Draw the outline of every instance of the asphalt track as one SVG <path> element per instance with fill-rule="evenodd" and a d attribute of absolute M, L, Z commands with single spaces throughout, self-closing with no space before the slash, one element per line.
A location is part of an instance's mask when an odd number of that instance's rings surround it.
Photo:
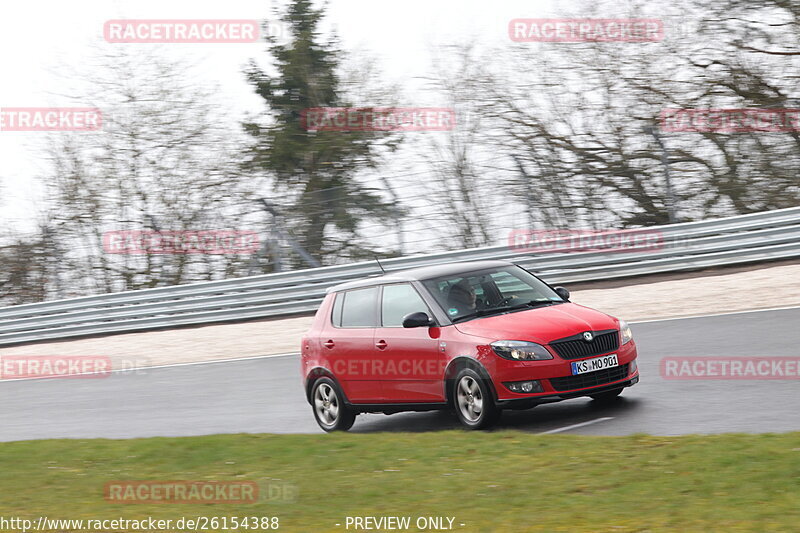
<path fill-rule="evenodd" d="M 0 441 L 54 438 L 126 438 L 160 436 L 183 436 L 222 433 L 320 433 L 301 389 L 298 355 L 137 370 L 99 378 L 44 379 L 0 382 Z M 498 428 L 540 433 L 547 432 L 601 435 L 644 433 L 659 435 L 732 432 L 762 433 L 800 431 L 800 380 L 697 380 L 687 381 L 663 380 L 659 375 L 659 360 L 669 356 L 800 356 L 800 308 L 741 313 L 633 324 L 634 334 L 639 347 L 641 382 L 627 390 L 615 405 L 602 408 L 584 397 L 523 411 L 505 412 Z M 460 427 L 450 414 L 442 412 L 359 415 L 352 432 L 433 431 Z"/>

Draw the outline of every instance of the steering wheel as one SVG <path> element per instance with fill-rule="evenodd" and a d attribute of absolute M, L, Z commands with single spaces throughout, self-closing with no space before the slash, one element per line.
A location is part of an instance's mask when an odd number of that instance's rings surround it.
<path fill-rule="evenodd" d="M 517 295 L 513 295 L 500 300 L 495 306 L 500 307 L 508 305 L 512 300 L 517 299 Z"/>

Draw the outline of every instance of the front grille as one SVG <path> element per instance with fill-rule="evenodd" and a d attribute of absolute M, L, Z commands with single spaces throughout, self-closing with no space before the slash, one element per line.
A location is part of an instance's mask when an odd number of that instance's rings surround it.
<path fill-rule="evenodd" d="M 572 376 L 554 378 L 550 378 L 550 382 L 553 388 L 557 391 L 565 391 L 590 387 L 601 385 L 624 379 L 628 374 L 629 364 L 625 364 L 620 366 L 588 373 Z"/>
<path fill-rule="evenodd" d="M 615 330 L 608 332 L 602 332 L 596 335 L 593 341 L 588 342 L 583 339 L 582 334 L 564 339 L 551 342 L 551 346 L 562 359 L 574 359 L 604 354 L 618 349 L 619 332 Z"/>

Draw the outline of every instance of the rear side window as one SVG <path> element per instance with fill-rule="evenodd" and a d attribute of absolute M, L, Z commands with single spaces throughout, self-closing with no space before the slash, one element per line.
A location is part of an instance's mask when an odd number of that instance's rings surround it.
<path fill-rule="evenodd" d="M 422 298 L 412 286 L 408 284 L 392 285 L 384 286 L 383 290 L 382 305 L 382 323 L 384 327 L 402 327 L 403 317 L 410 313 L 419 312 L 424 312 L 430 315 L 430 312 L 427 307 Z"/>
<path fill-rule="evenodd" d="M 334 312 L 333 316 L 334 324 L 346 328 L 365 328 L 376 327 L 376 311 L 378 291 L 378 287 L 371 287 L 369 288 L 353 290 L 338 294 L 334 307 Z M 337 304 L 341 306 L 341 318 L 338 325 L 336 321 Z M 344 301 L 339 304 L 340 299 Z"/>

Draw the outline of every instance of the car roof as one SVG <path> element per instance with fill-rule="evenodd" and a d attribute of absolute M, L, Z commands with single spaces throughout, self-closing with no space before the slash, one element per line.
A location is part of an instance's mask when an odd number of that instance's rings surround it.
<path fill-rule="evenodd" d="M 325 293 L 338 292 L 355 288 L 368 287 L 385 284 L 423 280 L 493 268 L 515 266 L 510 262 L 498 260 L 484 260 L 478 261 L 448 263 L 430 266 L 414 268 L 359 280 L 342 283 L 328 288 Z"/>

